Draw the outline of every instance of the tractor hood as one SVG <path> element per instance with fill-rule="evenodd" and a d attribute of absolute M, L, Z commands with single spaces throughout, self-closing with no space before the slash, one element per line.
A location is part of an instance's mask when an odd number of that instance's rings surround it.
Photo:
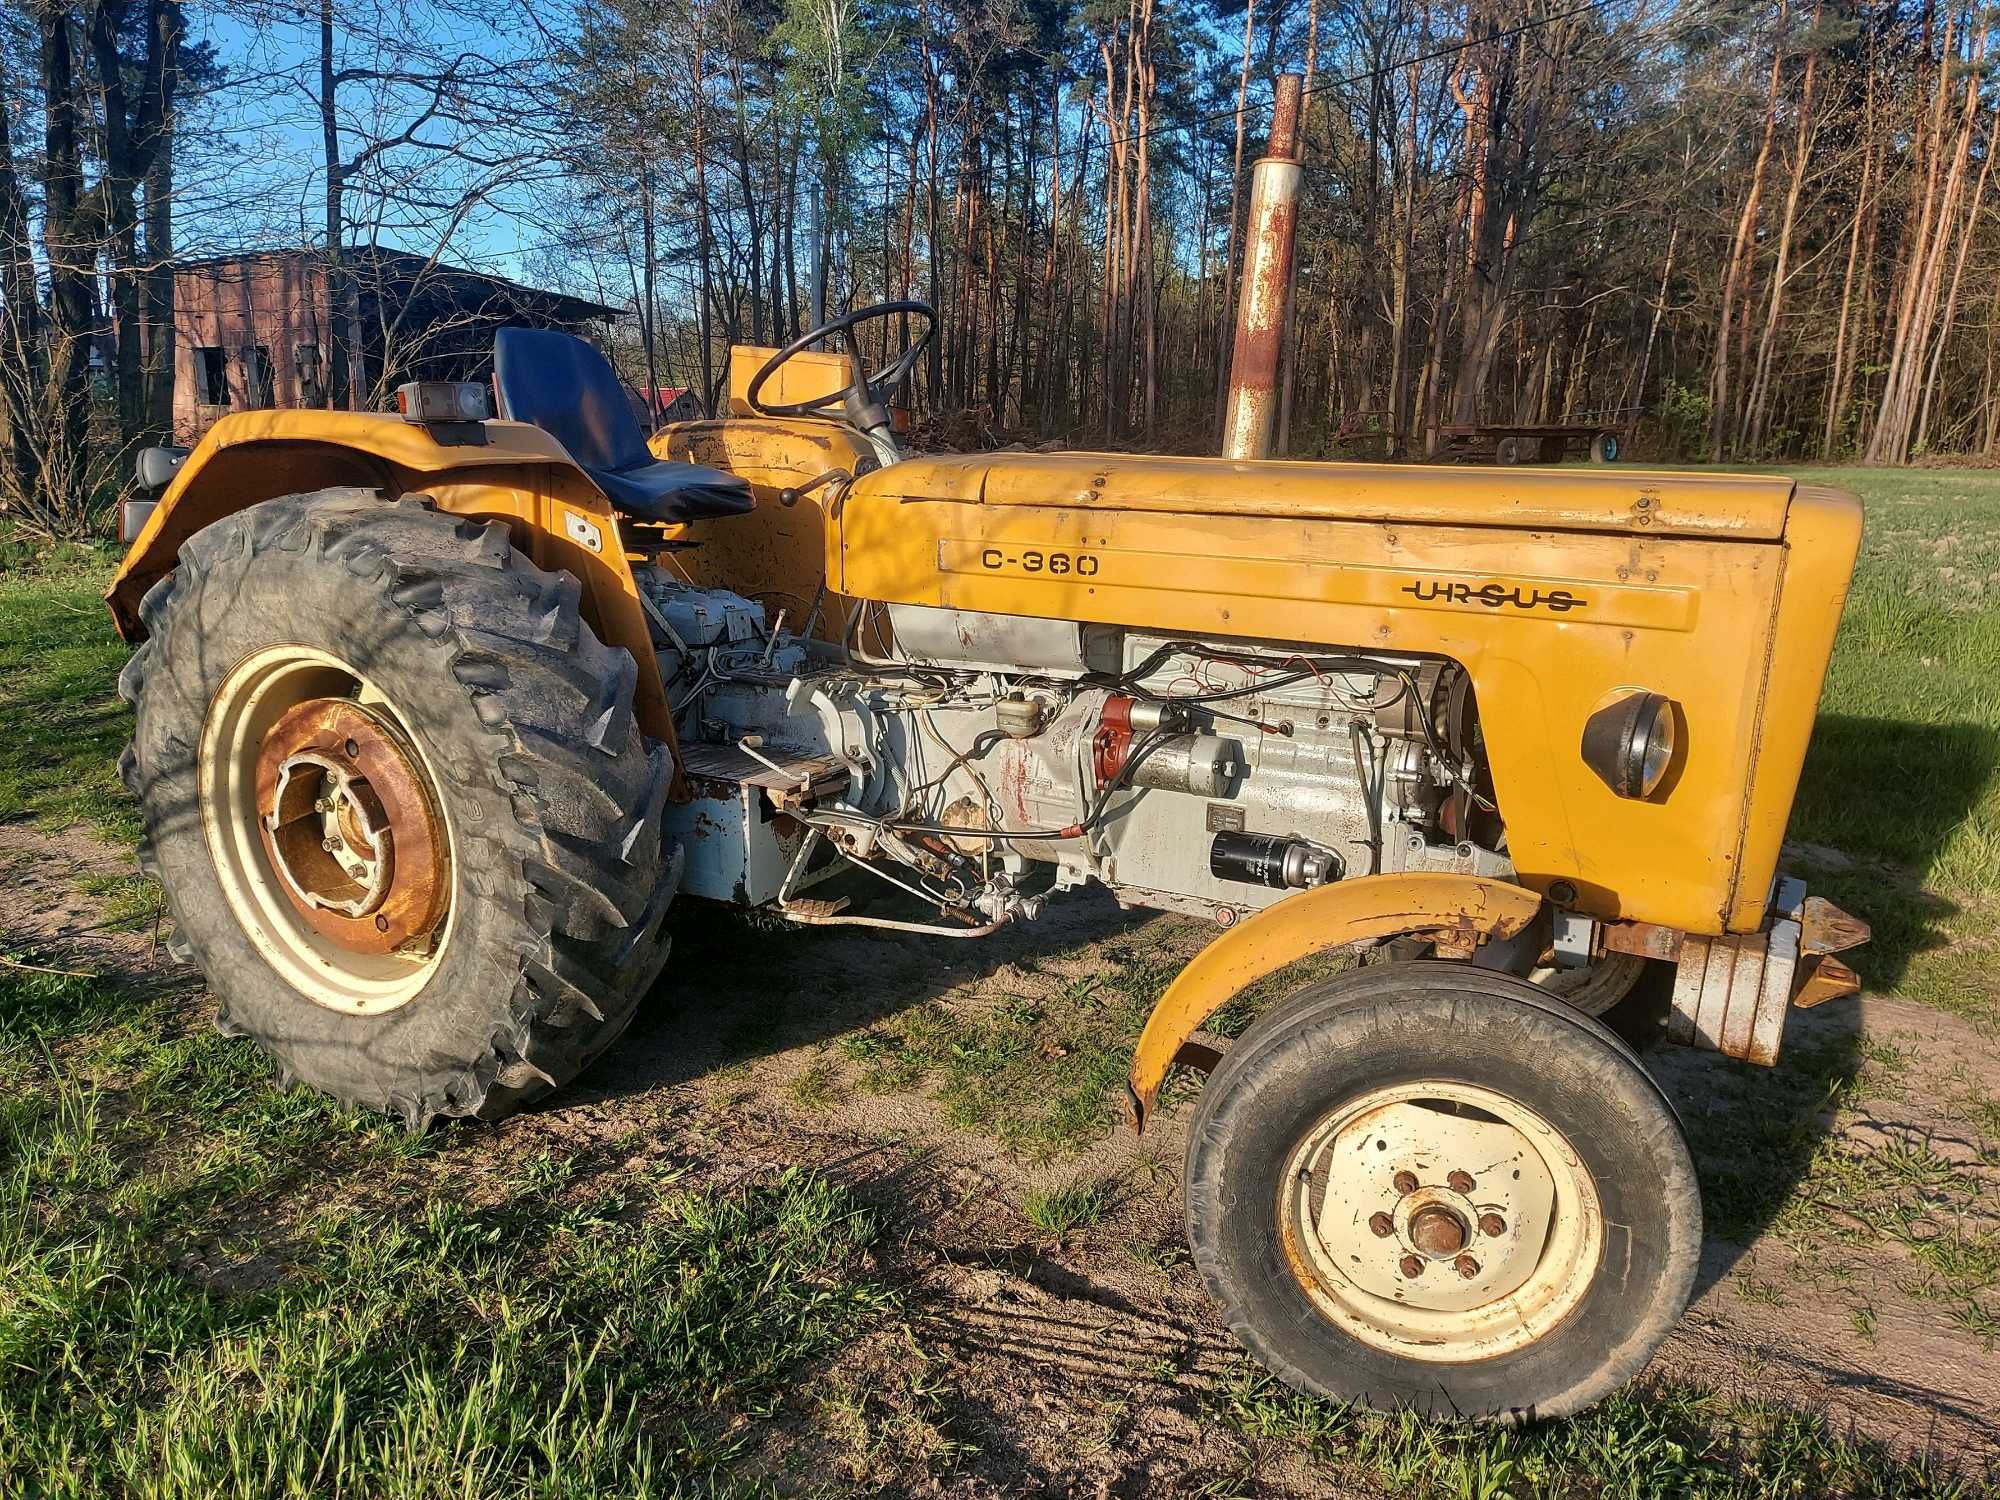
<path fill-rule="evenodd" d="M 1100 510 L 1601 532 L 1762 541 L 1781 539 L 1794 484 L 1778 476 L 1643 471 L 1617 468 L 1500 468 L 1281 461 L 1243 461 L 1105 453 L 923 455 L 872 473 L 854 482 L 858 491 L 908 501 L 1071 507 Z"/>

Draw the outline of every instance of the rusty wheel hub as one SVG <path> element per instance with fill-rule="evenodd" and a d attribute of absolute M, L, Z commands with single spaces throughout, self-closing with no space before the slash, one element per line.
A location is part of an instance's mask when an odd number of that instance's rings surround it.
<path fill-rule="evenodd" d="M 423 949 L 441 921 L 450 887 L 448 858 L 435 809 L 413 754 L 387 719 L 352 699 L 328 697 L 301 701 L 286 711 L 264 735 L 255 766 L 260 839 L 285 895 L 311 930 L 357 953 L 378 954 Z"/>
<path fill-rule="evenodd" d="M 1468 1234 L 1464 1221 L 1451 1209 L 1441 1204 L 1431 1203 L 1419 1208 L 1409 1216 L 1408 1239 L 1420 1252 L 1434 1259 L 1447 1259 L 1456 1256 L 1466 1245 Z"/>

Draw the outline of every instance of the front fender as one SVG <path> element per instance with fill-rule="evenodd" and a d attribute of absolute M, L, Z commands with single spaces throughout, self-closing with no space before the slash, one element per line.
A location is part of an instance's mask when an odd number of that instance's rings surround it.
<path fill-rule="evenodd" d="M 1469 949 L 1481 941 L 1511 937 L 1526 928 L 1542 905 L 1539 894 L 1511 883 L 1467 875 L 1414 873 L 1365 876 L 1317 887 L 1279 901 L 1217 937 L 1182 970 L 1153 1007 L 1136 1048 L 1128 1085 L 1134 1129 L 1142 1129 L 1166 1076 L 1185 1043 L 1210 1015 L 1254 982 L 1314 953 L 1362 941 L 1405 935 L 1449 936 L 1454 946 Z"/>

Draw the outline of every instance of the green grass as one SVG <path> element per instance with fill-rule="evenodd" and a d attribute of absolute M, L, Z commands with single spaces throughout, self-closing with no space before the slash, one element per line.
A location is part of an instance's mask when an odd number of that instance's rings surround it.
<path fill-rule="evenodd" d="M 86 875 L 77 881 L 77 889 L 103 902 L 103 925 L 107 930 L 126 931 L 142 931 L 152 928 L 165 914 L 164 892 L 158 882 L 145 875 Z"/>
<path fill-rule="evenodd" d="M 28 814 L 50 827 L 83 821 L 116 840 L 136 841 L 139 823 L 117 777 L 116 763 L 131 730 L 131 715 L 116 693 L 116 678 L 129 653 L 117 637 L 101 595 L 112 568 L 111 558 L 96 549 L 64 548 L 44 555 L 10 548 L 0 575 L 0 756 L 0 821 Z"/>
<path fill-rule="evenodd" d="M 1852 957 L 1870 983 L 1985 1022 L 2000 1020 L 1993 931 L 2000 904 L 2000 473 L 1938 470 L 1894 471 L 1798 471 L 1799 479 L 1851 488 L 1865 500 L 1866 531 L 1792 820 L 1792 838 L 1839 851 L 1853 867 L 1810 870 L 1811 885 L 1874 923 L 1875 939 Z"/>
<path fill-rule="evenodd" d="M 1113 1185 L 1105 1182 L 1077 1180 L 1048 1189 L 1032 1189 L 1024 1195 L 1021 1208 L 1023 1216 L 1034 1226 L 1053 1238 L 1060 1239 L 1078 1230 L 1100 1223 L 1112 1207 L 1116 1195 Z"/>
<path fill-rule="evenodd" d="M 473 1183 L 441 1144 L 303 1093 L 278 1094 L 249 1046 L 187 1027 L 174 999 L 139 1000 L 96 979 L 0 968 L 0 1494 L 488 1496 L 711 1492 L 753 1448 L 798 1364 L 833 1352 L 894 1308 L 894 1295 L 861 1272 L 875 1225 L 842 1188 L 798 1168 L 724 1188 L 693 1188 L 576 1159 L 530 1158 L 501 1183 Z"/>
<path fill-rule="evenodd" d="M 843 1055 L 861 1066 L 860 1087 L 866 1092 L 896 1092 L 930 1081 L 951 1122 L 960 1129 L 993 1135 L 1008 1152 L 1039 1163 L 1075 1155 L 1102 1136 L 1122 1110 L 1123 1087 L 1134 1045 L 1147 1013 L 1175 967 L 1151 940 L 1146 949 L 1118 942 L 1096 948 L 1101 969 L 1087 977 L 1059 982 L 1046 993 L 1004 996 L 981 1009 L 932 1001 L 911 1008 L 839 1043 Z"/>
<path fill-rule="evenodd" d="M 1932 1456 L 1901 1457 L 1879 1444 L 1850 1436 L 1814 1414 L 1747 1394 L 1730 1395 L 1683 1383 L 1653 1382 L 1620 1392 L 1581 1416 L 1514 1431 L 1469 1428 L 1316 1401 L 1247 1365 L 1207 1397 L 1207 1416 L 1240 1439 L 1239 1463 L 1222 1493 L 1255 1493 L 1258 1475 L 1281 1459 L 1309 1458 L 1340 1478 L 1375 1482 L 1384 1492 L 1417 1500 L 1522 1500 L 1532 1497 L 1617 1497 L 1621 1500 L 1766 1500 L 1770 1497 L 1877 1497 L 1881 1500 L 1975 1500 L 2000 1494 L 1995 1475 Z"/>
<path fill-rule="evenodd" d="M 838 1070 L 830 1059 L 822 1057 L 813 1060 L 786 1083 L 786 1095 L 800 1108 L 813 1113 L 825 1112 L 838 1101 L 840 1076 Z"/>

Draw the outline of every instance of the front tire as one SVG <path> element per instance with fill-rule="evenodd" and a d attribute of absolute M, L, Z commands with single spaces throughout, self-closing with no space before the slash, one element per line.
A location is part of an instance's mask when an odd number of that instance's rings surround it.
<path fill-rule="evenodd" d="M 207 975 L 223 1030 L 251 1037 L 293 1079 L 340 1100 L 396 1113 L 417 1129 L 437 1115 L 497 1118 L 569 1081 L 622 1032 L 667 956 L 660 921 L 679 877 L 679 854 L 662 849 L 661 815 L 672 769 L 664 747 L 646 740 L 633 719 L 634 660 L 602 643 L 580 617 L 577 579 L 537 568 L 513 548 L 504 524 L 441 515 L 426 500 L 345 489 L 273 499 L 216 522 L 185 543 L 176 572 L 149 591 L 140 609 L 149 634 L 119 679 L 136 727 L 120 768 L 146 824 L 142 861 L 164 886 L 184 950 Z"/>
<path fill-rule="evenodd" d="M 1631 1051 L 1614 1034 L 1514 976 L 1455 963 L 1424 961 L 1362 967 L 1305 990 L 1247 1031 L 1206 1084 L 1188 1147 L 1185 1182 L 1190 1241 L 1205 1283 L 1244 1347 L 1290 1385 L 1331 1399 L 1481 1421 L 1510 1422 L 1576 1413 L 1639 1373 L 1687 1306 L 1701 1245 L 1701 1208 L 1692 1164 L 1673 1110 Z"/>

